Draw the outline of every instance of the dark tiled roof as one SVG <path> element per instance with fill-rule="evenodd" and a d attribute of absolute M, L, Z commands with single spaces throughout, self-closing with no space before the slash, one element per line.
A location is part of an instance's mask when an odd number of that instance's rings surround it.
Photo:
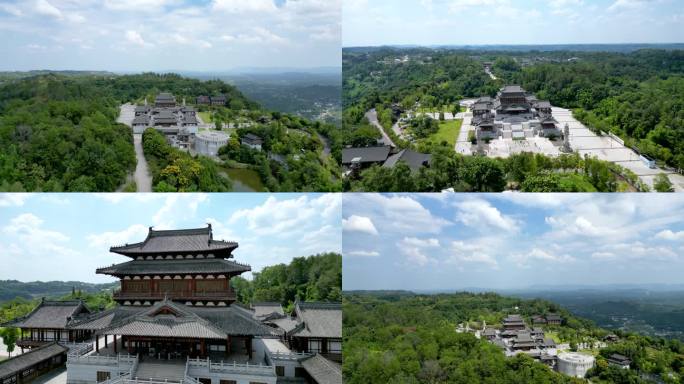
<path fill-rule="evenodd" d="M 341 303 L 303 302 L 298 301 L 295 305 L 295 311 L 299 322 L 297 327 L 288 334 L 295 336 L 308 337 L 342 338 L 342 310 Z"/>
<path fill-rule="evenodd" d="M 0 379 L 15 374 L 15 373 L 29 368 L 34 365 L 58 355 L 66 352 L 67 348 L 56 343 L 52 343 L 41 347 L 33 349 L 31 351 L 0 362 Z"/>
<path fill-rule="evenodd" d="M 379 146 L 375 147 L 366 147 L 346 148 L 342 149 L 342 164 L 351 164 L 352 160 L 359 157 L 361 163 L 377 162 L 377 163 L 386 161 L 388 157 L 391 147 L 387 146 Z"/>
<path fill-rule="evenodd" d="M 247 272 L 251 270 L 250 266 L 223 259 L 184 259 L 182 260 L 134 260 L 107 267 L 97 269 L 96 273 L 100 274 L 121 275 L 138 275 L 161 274 L 172 274 L 217 273 L 226 273 L 226 274 Z"/>
<path fill-rule="evenodd" d="M 164 93 L 159 93 L 156 97 L 155 101 L 175 101 L 175 97 L 170 93 L 162 92 Z"/>
<path fill-rule="evenodd" d="M 429 165 L 431 158 L 431 154 L 425 154 L 414 151 L 410 149 L 404 149 L 399 152 L 395 154 L 390 156 L 383 165 L 383 167 L 393 168 L 398 162 L 403 161 L 410 167 L 412 171 L 416 171 L 424 166 Z"/>
<path fill-rule="evenodd" d="M 284 315 L 284 311 L 281 304 L 277 302 L 262 302 L 260 303 L 253 303 L 252 306 L 253 311 L 256 318 L 260 318 L 268 316 L 274 313 L 280 315 Z"/>
<path fill-rule="evenodd" d="M 96 329 L 102 334 L 145 335 L 176 337 L 198 337 L 218 339 L 225 339 L 227 335 L 238 336 L 272 336 L 276 334 L 269 328 L 252 319 L 250 315 L 236 306 L 222 307 L 206 307 L 188 306 L 168 300 L 163 300 L 150 307 L 142 307 L 120 306 L 88 321 L 82 322 L 72 328 L 79 329 Z M 161 309 L 165 309 L 174 314 L 157 314 Z"/>
<path fill-rule="evenodd" d="M 560 315 L 554 313 L 550 313 L 546 315 L 546 319 L 549 320 L 560 320 L 562 319 Z"/>
<path fill-rule="evenodd" d="M 35 309 L 25 316 L 18 318 L 5 324 L 8 326 L 24 328 L 43 328 L 64 329 L 70 318 L 84 312 L 86 313 L 90 312 L 81 300 L 73 300 L 71 301 L 42 301 Z"/>
<path fill-rule="evenodd" d="M 503 93 L 515 93 L 526 92 L 518 85 L 506 85 L 502 90 Z"/>
<path fill-rule="evenodd" d="M 614 353 L 609 356 L 607 360 L 610 362 L 613 362 L 621 364 L 631 364 L 631 359 L 626 356 L 620 354 Z"/>
<path fill-rule="evenodd" d="M 112 324 L 120 321 L 130 316 L 145 310 L 145 307 L 131 306 L 119 306 L 103 311 L 91 314 L 88 316 L 69 324 L 68 329 L 77 329 L 98 330 L 106 328 Z"/>
<path fill-rule="evenodd" d="M 535 103 L 536 108 L 551 108 L 551 105 L 549 101 L 544 101 L 540 100 Z"/>
<path fill-rule="evenodd" d="M 260 137 L 251 133 L 247 134 L 241 138 L 241 142 L 244 143 L 255 145 L 259 145 L 263 144 L 263 139 Z"/>
<path fill-rule="evenodd" d="M 325 358 L 319 354 L 317 354 L 301 362 L 303 367 L 315 381 L 317 384 L 343 384 L 341 369 L 340 365 Z"/>
<path fill-rule="evenodd" d="M 143 242 L 114 247 L 110 247 L 110 251 L 121 254 L 131 256 L 141 254 L 146 254 L 196 252 L 205 252 L 221 250 L 231 251 L 238 247 L 238 243 L 213 240 L 212 230 L 210 225 L 205 228 L 174 230 L 165 230 L 155 231 L 150 227 L 147 238 Z"/>
<path fill-rule="evenodd" d="M 149 122 L 149 117 L 146 115 L 138 115 L 140 116 L 135 116 L 133 121 L 132 124 L 134 125 L 139 124 L 143 124 L 147 125 Z"/>
<path fill-rule="evenodd" d="M 187 124 L 198 124 L 198 120 L 197 120 L 195 115 L 188 113 L 187 112 L 184 116 L 184 123 Z"/>

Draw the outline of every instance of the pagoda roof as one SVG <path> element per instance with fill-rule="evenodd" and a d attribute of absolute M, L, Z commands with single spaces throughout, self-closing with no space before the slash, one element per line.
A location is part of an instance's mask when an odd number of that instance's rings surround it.
<path fill-rule="evenodd" d="M 100 334 L 116 334 L 146 336 L 173 337 L 193 337 L 225 339 L 227 335 L 240 336 L 271 336 L 275 335 L 273 330 L 253 319 L 248 311 L 242 310 L 236 306 L 220 307 L 207 307 L 189 306 L 166 299 L 158 302 L 151 306 L 118 306 L 109 310 L 96 314 L 76 324 L 72 324 L 69 328 L 95 330 Z"/>
<path fill-rule="evenodd" d="M 302 366 L 317 383 L 322 384 L 342 384 L 343 382 L 342 374 L 340 365 L 327 359 L 319 354 L 315 354 L 315 355 L 301 362 Z"/>
<path fill-rule="evenodd" d="M 109 251 L 128 256 L 134 256 L 147 254 L 201 252 L 212 252 L 225 251 L 230 252 L 239 246 L 236 242 L 213 240 L 212 229 L 210 223 L 207 227 L 203 228 L 172 230 L 154 230 L 151 226 L 146 239 L 142 242 L 111 247 Z"/>
<path fill-rule="evenodd" d="M 53 342 L 30 351 L 0 362 L 0 380 L 4 378 L 26 370 L 39 363 L 66 352 L 68 348 Z"/>
<path fill-rule="evenodd" d="M 296 328 L 287 333 L 292 336 L 307 337 L 338 338 L 342 338 L 342 310 L 341 303 L 309 302 L 301 302 L 297 301 L 295 304 L 295 312 L 299 322 Z"/>
<path fill-rule="evenodd" d="M 221 339 L 225 339 L 226 334 L 211 323 L 190 311 L 185 306 L 174 303 L 168 300 L 163 300 L 150 307 L 110 325 L 110 326 L 99 331 L 98 334 L 109 334 L 131 336 L 179 337 L 190 338 Z"/>
<path fill-rule="evenodd" d="M 72 318 L 79 314 L 84 312 L 88 313 L 90 312 L 82 300 L 58 301 L 50 301 L 42 300 L 39 305 L 26 315 L 1 325 L 9 327 L 30 328 L 64 329 Z"/>
<path fill-rule="evenodd" d="M 101 274 L 105 274 L 117 276 L 122 275 L 140 275 L 163 274 L 212 274 L 221 273 L 228 274 L 241 273 L 251 271 L 251 266 L 242 264 L 233 261 L 218 258 L 220 259 L 194 259 L 172 260 L 134 260 L 97 269 L 96 273 Z"/>

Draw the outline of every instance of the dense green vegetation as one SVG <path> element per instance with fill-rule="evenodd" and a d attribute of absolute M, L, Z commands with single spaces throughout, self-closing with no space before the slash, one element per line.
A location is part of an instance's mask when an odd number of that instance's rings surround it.
<path fill-rule="evenodd" d="M 32 76 L 5 76 L 0 84 L 0 152 L 0 191 L 114 191 L 118 189 L 131 190 L 133 186 L 125 185 L 126 177 L 136 168 L 130 128 L 116 122 L 121 104 L 128 102 L 140 103 L 145 99 L 151 102 L 158 92 L 172 92 L 177 100 L 192 103 L 198 95 L 225 94 L 229 104 L 224 107 L 200 107 L 202 111 L 211 109 L 215 122 L 222 127 L 239 124 L 268 136 L 267 150 L 287 160 L 280 163 L 267 158 L 241 165 L 260 169 L 264 184 L 274 191 L 328 191 L 341 189 L 340 182 L 335 180 L 340 171 L 341 134 L 335 125 L 318 122 L 313 123 L 302 118 L 264 110 L 256 103 L 246 98 L 234 87 L 218 80 L 201 81 L 172 74 L 159 75 L 151 73 L 120 76 L 97 73 L 47 74 Z M 230 181 L 223 170 L 209 159 L 202 157 L 194 158 L 161 143 L 158 137 L 147 135 L 147 155 L 152 163 L 154 189 L 158 191 L 230 191 Z M 329 145 L 329 151 L 324 151 L 324 139 Z M 226 158 L 230 169 L 234 159 Z"/>
<path fill-rule="evenodd" d="M 218 164 L 209 158 L 202 156 L 194 157 L 184 151 L 175 148 L 169 145 L 163 134 L 149 127 L 143 134 L 143 150 L 151 173 L 153 177 L 153 187 L 155 192 L 189 192 L 198 191 L 221 192 L 230 191 L 232 186 L 228 176 L 220 173 Z"/>
<path fill-rule="evenodd" d="M 279 302 L 286 308 L 292 309 L 292 305 L 296 299 L 308 301 L 342 301 L 341 291 L 342 285 L 342 258 L 340 254 L 332 253 L 326 253 L 311 256 L 294 258 L 288 265 L 279 264 L 266 267 L 260 272 L 254 272 L 252 281 L 239 277 L 231 278 L 231 283 L 237 294 L 239 302 L 246 304 L 257 302 Z"/>
<path fill-rule="evenodd" d="M 489 293 L 477 294 L 467 293 L 432 295 L 418 295 L 406 292 L 353 292 L 344 294 L 343 305 L 344 366 L 343 371 L 346 383 L 580 383 L 586 381 L 568 377 L 552 371 L 523 354 L 508 359 L 498 347 L 469 333 L 456 333 L 456 324 L 467 323 L 476 328 L 486 322 L 487 326 L 500 326 L 503 318 L 509 313 L 516 312 L 527 318 L 535 314 L 558 313 L 565 319 L 563 326 L 546 326 L 545 332 L 562 342 L 576 347 L 582 343 L 592 344 L 610 333 L 589 321 L 575 316 L 552 302 L 541 300 L 526 300 Z M 596 367 L 589 372 L 593 383 L 645 383 L 649 381 L 641 379 L 639 373 L 660 377 L 665 383 L 676 383 L 684 372 L 682 368 L 684 345 L 678 341 L 617 332 L 621 339 L 598 350 L 584 351 L 598 355 Z M 633 370 L 617 370 L 607 366 L 605 356 L 615 352 L 624 354 L 633 360 Z"/>
<path fill-rule="evenodd" d="M 52 281 L 44 282 L 40 281 L 28 282 L 22 282 L 15 280 L 0 280 L 0 302 L 16 298 L 33 299 L 43 297 L 52 297 L 70 294 L 74 289 L 85 293 L 97 293 L 104 290 L 111 290 L 118 287 L 119 282 L 98 284 L 73 281 Z"/>
<path fill-rule="evenodd" d="M 684 168 L 684 55 L 681 50 L 643 50 L 630 53 L 580 52 L 559 51 L 555 52 L 505 52 L 437 49 L 356 49 L 343 50 L 343 123 L 347 129 L 342 140 L 345 145 L 374 145 L 379 134 L 363 115 L 372 107 L 378 111 L 378 119 L 398 147 L 413 146 L 409 142 L 397 139 L 390 128 L 402 112 L 415 108 L 449 112 L 444 106 L 457 105 L 458 100 L 469 97 L 494 96 L 501 86 L 513 83 L 521 85 L 541 99 L 549 99 L 553 105 L 573 109 L 574 115 L 591 129 L 615 133 L 640 152 L 676 168 Z M 609 163 L 595 161 L 592 166 L 610 174 L 616 188 L 607 188 L 586 175 L 572 174 L 555 170 L 546 174 L 532 176 L 527 183 L 508 174 L 506 179 L 522 189 L 530 191 L 579 191 L 644 190 L 634 175 Z M 370 181 L 348 183 L 351 190 L 383 190 L 394 183 L 386 180 L 382 186 Z M 491 61 L 498 80 L 492 80 L 483 72 L 483 61 Z M 440 150 L 437 145 L 425 146 L 418 141 L 416 148 L 436 154 Z M 486 165 L 496 168 L 509 162 L 504 160 Z M 430 186 L 418 185 L 417 190 L 439 190 Z M 486 190 L 497 190 L 500 184 L 498 179 L 494 185 L 487 186 Z M 360 179 L 378 176 L 376 171 L 370 171 Z M 480 190 L 462 188 L 457 184 L 448 186 L 458 190 Z M 454 162 L 468 165 L 472 160 L 465 159 Z M 406 62 L 395 62 L 395 58 L 409 57 Z M 658 189 L 667 190 L 665 180 Z M 403 170 L 396 170 L 397 174 L 404 175 Z M 445 175 L 441 178 L 453 179 Z"/>
<path fill-rule="evenodd" d="M 531 192 L 611 192 L 632 190 L 647 191 L 649 186 L 641 183 L 636 175 L 618 165 L 575 154 L 562 155 L 554 158 L 538 154 L 525 153 L 513 155 L 506 159 L 477 156 L 465 156 L 455 153 L 451 147 L 441 145 L 421 148 L 433 155 L 431 165 L 413 173 L 407 165 L 401 163 L 389 170 L 378 166 L 373 166 L 361 172 L 360 177 L 345 180 L 345 190 L 356 191 L 383 191 L 416 192 L 440 191 L 451 187 L 456 191 L 479 192 L 498 192 L 509 189 Z"/>

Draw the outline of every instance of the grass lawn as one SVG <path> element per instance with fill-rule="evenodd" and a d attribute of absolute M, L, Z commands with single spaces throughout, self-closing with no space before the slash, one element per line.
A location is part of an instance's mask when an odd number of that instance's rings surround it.
<path fill-rule="evenodd" d="M 558 344 L 562 343 L 562 342 L 557 332 L 551 331 L 545 331 L 545 336 L 546 338 L 550 338 L 552 339 Z"/>
<path fill-rule="evenodd" d="M 462 124 L 462 120 L 458 119 L 459 120 L 439 121 L 439 131 L 423 140 L 431 141 L 434 143 L 440 143 L 445 140 L 450 146 L 454 146 L 458 136 Z"/>
<path fill-rule="evenodd" d="M 206 123 L 210 123 L 212 121 L 211 118 L 211 112 L 209 111 L 206 111 L 202 112 L 198 112 L 198 113 L 203 121 Z"/>

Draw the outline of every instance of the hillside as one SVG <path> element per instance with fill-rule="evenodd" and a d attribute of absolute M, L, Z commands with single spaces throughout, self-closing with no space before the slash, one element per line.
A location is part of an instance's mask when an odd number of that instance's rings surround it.
<path fill-rule="evenodd" d="M 646 49 L 625 52 L 559 51 L 536 51 L 435 48 L 384 48 L 370 49 L 344 49 L 343 54 L 343 123 L 347 128 L 343 141 L 347 145 L 361 146 L 374 145 L 380 134 L 365 117 L 365 112 L 373 108 L 378 112 L 379 123 L 397 145 L 432 154 L 435 165 L 414 180 L 405 181 L 405 170 L 385 174 L 373 168 L 361 173 L 358 180 L 353 180 L 344 188 L 354 191 L 434 191 L 450 188 L 460 191 L 500 191 L 504 189 L 517 189 L 530 192 L 600 191 L 604 192 L 646 190 L 635 174 L 618 163 L 597 160 L 590 164 L 554 164 L 548 155 L 515 156 L 477 161 L 454 151 L 453 145 L 433 134 L 419 140 L 406 140 L 406 135 L 400 137 L 390 127 L 410 114 L 425 111 L 456 113 L 459 100 L 493 95 L 506 84 L 518 84 L 541 100 L 549 100 L 552 105 L 572 110 L 575 117 L 594 132 L 611 132 L 623 139 L 627 147 L 655 159 L 664 170 L 684 169 L 684 127 L 681 104 L 684 68 L 684 50 Z M 492 63 L 492 78 L 485 72 L 482 65 L 486 62 Z M 666 183 L 654 187 L 659 190 L 669 190 Z"/>
<path fill-rule="evenodd" d="M 303 257 L 294 258 L 289 264 L 281 264 L 265 267 L 262 271 L 253 273 L 253 280 L 247 280 L 241 277 L 232 278 L 231 283 L 236 291 L 240 302 L 244 304 L 249 304 L 255 302 L 279 302 L 285 307 L 291 309 L 295 300 L 312 301 L 342 301 L 342 255 L 335 253 L 326 253 Z"/>
<path fill-rule="evenodd" d="M 157 159 L 161 167 L 152 169 L 156 191 L 226 191 L 232 188 L 226 175 L 231 168 L 249 168 L 257 172 L 266 188 L 273 191 L 315 190 L 320 191 L 337 190 L 341 188 L 334 179 L 338 173 L 339 145 L 335 126 L 266 110 L 230 85 L 218 80 L 201 81 L 170 74 L 147 73 L 138 75 L 64 74 L 49 73 L 17 78 L 0 84 L 0 146 L 4 149 L 0 155 L 0 191 L 114 191 L 124 185 L 126 178 L 136 167 L 131 129 L 116 122 L 120 104 L 142 102 L 144 98 L 150 100 L 160 91 L 172 92 L 180 100 L 194 101 L 196 96 L 224 94 L 229 101 L 226 107 L 210 107 L 211 116 L 222 126 L 241 126 L 233 136 L 237 139 L 247 133 L 258 133 L 269 136 L 264 145 L 267 152 L 262 155 L 237 150 L 223 154 L 223 162 L 216 163 L 167 150 L 163 159 Z M 321 136 L 329 137 L 331 156 L 326 156 Z M 170 164 L 169 176 L 164 181 L 161 172 Z"/>
<path fill-rule="evenodd" d="M 684 345 L 680 341 L 659 339 L 632 333 L 617 332 L 619 341 L 602 344 L 599 342 L 611 332 L 594 325 L 591 321 L 575 316 L 555 303 L 544 300 L 527 300 L 490 293 L 465 293 L 428 295 L 408 294 L 404 292 L 344 292 L 344 376 L 347 383 L 540 383 L 581 383 L 586 381 L 565 376 L 523 354 L 507 358 L 499 347 L 468 332 L 457 333 L 458 324 L 467 324 L 474 329 L 479 329 L 485 321 L 488 327 L 497 327 L 508 314 L 516 313 L 527 319 L 536 314 L 558 313 L 564 320 L 563 325 L 542 325 L 543 330 L 559 344 L 568 344 L 572 348 L 586 348 L 581 352 L 596 355 L 596 367 L 588 372 L 592 383 L 647 383 L 643 376 L 658 377 L 666 383 L 676 383 L 684 372 Z M 613 353 L 621 353 L 634 361 L 631 369 L 625 370 L 607 364 L 605 358 Z"/>
<path fill-rule="evenodd" d="M 52 281 L 44 282 L 40 281 L 30 282 L 22 282 L 15 280 L 0 280 L 0 302 L 11 300 L 17 298 L 32 299 L 44 297 L 58 297 L 73 293 L 72 289 L 86 293 L 98 293 L 102 291 L 111 291 L 119 286 L 118 282 L 99 284 L 90 283 L 75 281 Z"/>

